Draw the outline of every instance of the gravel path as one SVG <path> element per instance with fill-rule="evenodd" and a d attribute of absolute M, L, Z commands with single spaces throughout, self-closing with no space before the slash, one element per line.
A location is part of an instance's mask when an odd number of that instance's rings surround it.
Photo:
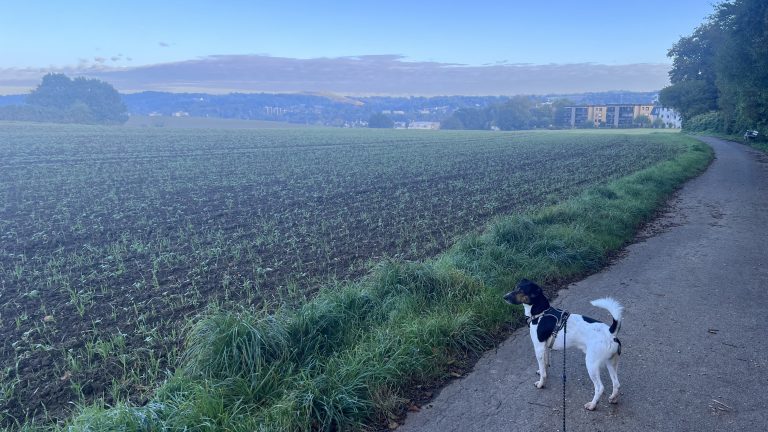
<path fill-rule="evenodd" d="M 603 370 L 603 381 L 607 388 L 595 413 L 582 408 L 594 392 L 580 350 L 568 350 L 566 411 L 568 431 L 768 431 L 768 156 L 738 144 L 712 138 L 700 138 L 715 149 L 717 158 L 705 173 L 687 184 L 670 203 L 669 211 L 651 227 L 655 234 L 627 248 L 627 254 L 608 268 L 563 290 L 553 305 L 600 319 L 611 320 L 605 311 L 592 307 L 588 301 L 610 294 L 627 307 L 620 335 L 623 345 L 619 374 L 622 386 L 618 405 L 607 404 L 611 381 Z M 541 390 L 534 388 L 536 364 L 527 329 L 519 329 L 494 352 L 486 353 L 469 375 L 450 384 L 430 403 L 408 417 L 398 431 L 483 431 L 560 431 L 562 427 L 562 352 L 554 352 L 547 387 Z"/>

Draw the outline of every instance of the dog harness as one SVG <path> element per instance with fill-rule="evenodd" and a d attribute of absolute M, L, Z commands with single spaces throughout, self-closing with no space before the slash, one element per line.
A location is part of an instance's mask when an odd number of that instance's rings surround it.
<path fill-rule="evenodd" d="M 546 341 L 546 347 L 551 349 L 559 332 L 561 331 L 570 315 L 568 311 L 562 310 L 552 307 L 551 307 L 536 316 L 527 317 L 528 325 L 537 325 L 537 336 L 540 342 Z"/>

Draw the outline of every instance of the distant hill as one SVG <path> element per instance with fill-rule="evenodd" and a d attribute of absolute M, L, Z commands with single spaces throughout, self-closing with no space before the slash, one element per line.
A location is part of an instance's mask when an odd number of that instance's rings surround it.
<path fill-rule="evenodd" d="M 7 95 L 5 96 L 0 96 L 0 107 L 5 106 L 20 105 L 25 104 L 27 95 Z"/>
<path fill-rule="evenodd" d="M 396 122 L 431 121 L 439 122 L 444 120 L 457 110 L 463 108 L 484 108 L 507 102 L 511 97 L 503 96 L 374 97 L 351 97 L 333 94 L 313 93 L 281 94 L 255 93 L 235 93 L 224 95 L 215 95 L 200 93 L 141 92 L 121 95 L 130 115 L 152 117 L 153 121 L 143 120 L 146 124 L 160 124 L 162 118 L 206 117 L 211 118 L 271 121 L 310 125 L 344 126 L 353 127 L 365 124 L 372 114 L 383 113 Z M 609 92 L 559 95 L 553 94 L 533 97 L 542 102 L 559 99 L 566 99 L 580 104 L 635 103 L 649 103 L 655 99 L 657 92 L 637 92 L 613 91 Z M 0 96 L 0 106 L 23 104 L 26 95 Z"/>
<path fill-rule="evenodd" d="M 211 117 L 233 119 L 278 121 L 302 124 L 337 126 L 354 126 L 364 124 L 372 114 L 383 112 L 396 121 L 440 121 L 460 107 L 485 107 L 508 99 L 504 97 L 475 97 L 457 96 L 435 97 L 349 97 L 331 94 L 306 93 L 292 94 L 248 94 L 236 93 L 224 95 L 213 95 L 201 93 L 179 93 L 143 92 L 123 95 L 123 100 L 132 115 L 195 117 Z"/>
<path fill-rule="evenodd" d="M 559 99 L 567 99 L 577 104 L 591 105 L 610 104 L 646 104 L 655 100 L 658 96 L 658 92 L 637 92 L 612 91 L 608 92 L 571 94 L 557 94 L 545 95 L 552 100 Z"/>
<path fill-rule="evenodd" d="M 132 115 L 124 125 L 128 127 L 150 128 L 185 129 L 264 129 L 287 128 L 299 128 L 306 127 L 303 125 L 283 122 L 259 120 L 250 120 L 228 119 L 208 117 L 209 118 L 193 117 L 182 117 L 154 116 Z"/>

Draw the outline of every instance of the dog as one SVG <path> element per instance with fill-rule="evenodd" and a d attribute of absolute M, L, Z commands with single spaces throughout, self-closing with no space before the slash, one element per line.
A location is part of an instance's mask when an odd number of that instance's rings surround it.
<path fill-rule="evenodd" d="M 538 365 L 539 378 L 534 385 L 538 388 L 543 388 L 546 380 L 550 349 L 560 350 L 571 347 L 577 347 L 585 353 L 586 368 L 594 385 L 594 395 L 592 400 L 584 405 L 584 409 L 593 411 L 604 390 L 600 375 L 601 366 L 606 365 L 612 382 L 612 392 L 609 398 L 609 403 L 618 403 L 620 384 L 618 378 L 618 362 L 621 351 L 621 343 L 616 336 L 621 326 L 623 307 L 613 298 L 604 298 L 592 301 L 591 305 L 608 310 L 614 320 L 610 326 L 597 320 L 551 307 L 540 286 L 524 278 L 517 285 L 515 290 L 504 295 L 504 300 L 508 303 L 516 305 L 522 304 L 528 323 Z"/>

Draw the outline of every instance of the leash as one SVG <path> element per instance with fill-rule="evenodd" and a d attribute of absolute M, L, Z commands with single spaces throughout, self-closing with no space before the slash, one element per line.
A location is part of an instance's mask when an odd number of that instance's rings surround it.
<path fill-rule="evenodd" d="M 567 324 L 567 319 L 563 327 L 564 344 L 563 353 L 563 412 L 562 410 L 563 416 L 563 425 L 562 432 L 566 432 L 566 411 L 565 413 L 566 405 L 566 346 Z"/>
<path fill-rule="evenodd" d="M 567 321 L 570 316 L 568 311 L 558 309 L 551 307 L 540 314 L 526 318 L 528 326 L 532 324 L 536 324 L 545 317 L 553 318 L 556 320 L 554 330 L 546 342 L 546 349 L 548 350 L 552 348 L 558 334 L 562 329 L 563 335 L 563 371 L 562 375 L 563 379 L 563 427 L 562 432 L 566 432 L 566 383 L 567 379 L 566 374 L 566 349 Z"/>

